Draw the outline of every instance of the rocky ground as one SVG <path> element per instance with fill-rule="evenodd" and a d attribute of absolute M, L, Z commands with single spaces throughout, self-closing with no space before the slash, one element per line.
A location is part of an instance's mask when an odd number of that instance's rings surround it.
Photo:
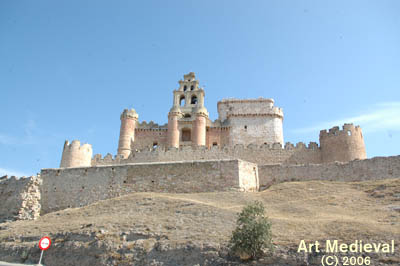
<path fill-rule="evenodd" d="M 0 260 L 10 262 L 38 263 L 40 251 L 37 245 L 39 239 L 45 235 L 50 236 L 53 242 L 51 248 L 45 252 L 43 262 L 47 266 L 72 265 L 261 265 L 320 265 L 320 260 L 325 253 L 307 255 L 296 252 L 300 241 L 313 242 L 319 240 L 322 244 L 328 239 L 351 243 L 355 240 L 366 242 L 389 242 L 394 239 L 396 245 L 394 254 L 370 254 L 372 265 L 400 265 L 400 179 L 386 180 L 350 183 L 313 181 L 309 182 L 292 182 L 275 185 L 264 191 L 255 193 L 226 192 L 221 193 L 173 194 L 151 193 L 136 193 L 109 200 L 101 201 L 86 207 L 65 210 L 45 215 L 33 221 L 22 221 L 8 222 L 0 224 Z M 273 241 L 276 247 L 273 254 L 267 254 L 257 261 L 243 262 L 229 255 L 226 246 L 236 222 L 236 215 L 247 203 L 257 200 L 264 202 L 267 214 L 272 222 Z M 338 254 L 342 257 L 349 254 Z"/>

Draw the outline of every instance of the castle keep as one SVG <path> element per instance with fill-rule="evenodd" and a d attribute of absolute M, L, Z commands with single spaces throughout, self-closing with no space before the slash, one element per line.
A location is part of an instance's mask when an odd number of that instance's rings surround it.
<path fill-rule="evenodd" d="M 320 145 L 312 141 L 307 147 L 303 142 L 295 145 L 288 142 L 284 144 L 283 129 L 283 109 L 274 106 L 274 100 L 266 98 L 250 99 L 224 99 L 218 102 L 218 119 L 211 121 L 205 105 L 205 90 L 199 86 L 199 82 L 194 73 L 190 71 L 179 83 L 179 87 L 173 91 L 172 106 L 168 113 L 168 123 L 163 125 L 153 123 L 139 122 L 139 116 L 134 109 L 125 109 L 120 116 L 121 123 L 117 154 L 113 157 L 110 153 L 103 158 L 98 154 L 92 157 L 92 147 L 88 144 L 80 145 L 79 141 L 65 142 L 60 168 L 133 163 L 221 159 L 240 159 L 263 165 L 278 164 L 303 164 L 310 163 L 319 164 L 337 161 L 344 162 L 366 158 L 365 145 L 360 127 L 345 123 L 341 131 L 338 127 L 320 131 Z"/>

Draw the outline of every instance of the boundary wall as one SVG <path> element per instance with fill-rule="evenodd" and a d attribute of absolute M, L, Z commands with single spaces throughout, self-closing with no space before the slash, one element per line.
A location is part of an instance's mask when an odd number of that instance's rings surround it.
<path fill-rule="evenodd" d="M 9 220 L 15 220 L 36 219 L 40 214 L 40 207 L 41 209 L 40 201 L 41 197 L 39 188 L 41 184 L 41 180 L 40 176 L 22 177 L 18 179 L 14 176 L 10 178 L 5 176 L 0 179 L 0 223 Z"/>
<path fill-rule="evenodd" d="M 344 181 L 349 182 L 354 181 L 377 180 L 389 178 L 400 178 L 400 156 L 391 156 L 389 157 L 375 157 L 370 159 L 360 160 L 356 160 L 346 163 L 336 162 L 332 163 L 320 164 L 290 165 L 258 165 L 260 183 L 260 187 L 265 188 L 277 183 L 292 181 L 324 180 L 333 181 Z"/>
<path fill-rule="evenodd" d="M 246 146 L 239 144 L 232 146 L 225 146 L 221 148 L 217 146 L 212 147 L 209 149 L 205 147 L 197 147 L 187 146 L 179 148 L 170 148 L 166 150 L 161 147 L 154 149 L 150 148 L 132 152 L 130 157 L 126 159 L 117 156 L 113 157 L 110 153 L 103 158 L 99 153 L 95 155 L 92 160 L 92 166 L 107 165 L 116 165 L 130 163 L 159 162 L 187 161 L 194 160 L 208 160 L 231 159 L 239 159 L 261 165 L 272 164 L 300 164 L 311 163 L 318 164 L 322 163 L 321 150 L 316 142 L 310 142 L 308 146 L 301 142 L 294 145 L 290 143 L 286 143 L 284 149 L 280 143 L 266 144 L 261 145 L 251 144 Z"/>
<path fill-rule="evenodd" d="M 109 166 L 53 169 L 42 169 L 41 174 L 43 181 L 41 188 L 42 204 L 41 213 L 43 214 L 67 208 L 84 206 L 100 200 L 112 198 L 133 192 L 157 192 L 180 193 L 188 193 L 222 191 L 258 191 L 259 187 L 258 173 L 256 164 L 235 159 L 231 160 L 196 161 L 130 164 Z"/>

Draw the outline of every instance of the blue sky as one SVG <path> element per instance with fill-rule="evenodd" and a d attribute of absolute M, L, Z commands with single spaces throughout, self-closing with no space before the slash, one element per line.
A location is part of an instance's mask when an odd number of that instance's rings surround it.
<path fill-rule="evenodd" d="M 217 118 L 216 103 L 223 98 L 247 98 L 270 97 L 275 99 L 275 104 L 284 110 L 284 141 L 297 142 L 318 141 L 319 130 L 348 122 L 359 124 L 363 129 L 368 157 L 398 155 L 400 149 L 400 0 L 355 1 L 287 1 L 283 0 L 271 1 L 90 1 L 16 1 L 1 0 L 0 5 L 0 95 L 2 110 L 0 117 L 0 175 L 6 173 L 20 175 L 36 174 L 42 168 L 59 167 L 64 140 L 76 139 L 92 144 L 95 153 L 116 153 L 120 123 L 119 116 L 123 108 L 134 107 L 139 114 L 139 120 L 153 121 L 164 124 L 167 120 L 167 114 L 172 104 L 172 93 L 183 74 L 194 71 L 206 91 L 205 103 L 213 120 Z"/>

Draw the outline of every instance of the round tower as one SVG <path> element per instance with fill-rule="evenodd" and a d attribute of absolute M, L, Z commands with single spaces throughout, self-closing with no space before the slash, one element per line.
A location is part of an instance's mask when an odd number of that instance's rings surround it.
<path fill-rule="evenodd" d="M 179 148 L 179 139 L 180 135 L 178 123 L 179 120 L 182 116 L 179 106 L 173 106 L 170 111 L 168 115 L 168 146 L 171 147 Z"/>
<path fill-rule="evenodd" d="M 135 135 L 135 130 L 138 119 L 138 115 L 134 109 L 125 109 L 122 113 L 120 117 L 121 121 L 120 133 L 118 149 L 118 155 L 122 156 L 124 158 L 128 158 L 131 152 L 131 142 L 134 141 Z"/>
<path fill-rule="evenodd" d="M 338 126 L 329 129 L 329 131 L 325 130 L 321 130 L 319 137 L 323 163 L 334 162 L 334 161 L 345 162 L 351 161 L 357 159 L 366 159 L 366 153 L 364 141 L 361 128 L 352 124 L 343 124 L 343 130 L 340 130 Z"/>
<path fill-rule="evenodd" d="M 86 144 L 80 145 L 80 141 L 76 140 L 73 140 L 71 144 L 66 140 L 64 145 L 60 167 L 60 168 L 79 167 L 84 167 L 91 166 L 91 162 L 93 151 L 92 152 L 92 147 L 90 144 Z"/>
<path fill-rule="evenodd" d="M 205 146 L 206 144 L 206 128 L 208 115 L 207 114 L 207 110 L 203 107 L 199 107 L 196 111 L 195 115 L 195 119 L 193 121 L 193 137 L 192 142 L 193 146 Z"/>

